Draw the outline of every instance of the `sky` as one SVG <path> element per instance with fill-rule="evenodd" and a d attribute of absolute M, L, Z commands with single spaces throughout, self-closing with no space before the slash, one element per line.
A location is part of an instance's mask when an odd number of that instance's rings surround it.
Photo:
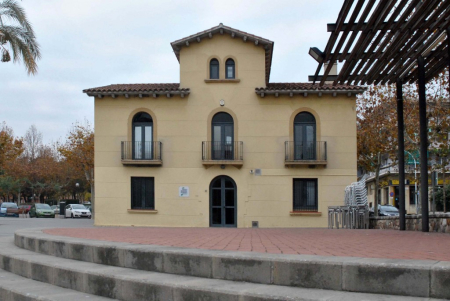
<path fill-rule="evenodd" d="M 34 124 L 43 135 L 44 143 L 51 143 L 63 139 L 75 122 L 94 122 L 94 99 L 82 93 L 83 89 L 122 83 L 179 83 L 179 64 L 170 46 L 170 42 L 221 24 L 275 41 L 270 82 L 308 82 L 308 75 L 314 74 L 317 64 L 308 54 L 309 47 L 316 47 L 323 51 L 330 34 L 326 32 L 326 24 L 335 22 L 343 1 L 329 0 L 262 0 L 248 1 L 244 0 L 172 1 L 126 0 L 21 0 L 21 4 L 34 28 L 43 57 L 38 62 L 38 73 L 34 76 L 28 76 L 23 63 L 0 63 L 0 119 L 13 129 L 16 136 L 24 136 L 28 128 Z"/>

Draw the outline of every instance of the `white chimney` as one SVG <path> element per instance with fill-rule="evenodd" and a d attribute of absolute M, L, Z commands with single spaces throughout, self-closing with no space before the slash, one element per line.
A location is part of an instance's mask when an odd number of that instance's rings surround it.
<path fill-rule="evenodd" d="M 334 62 L 328 75 L 334 75 L 334 76 L 338 75 L 337 66 L 338 66 L 337 62 Z M 329 63 L 324 63 L 324 73 L 325 71 L 328 67 Z M 331 84 L 334 82 L 332 81 L 325 81 L 325 84 Z"/>

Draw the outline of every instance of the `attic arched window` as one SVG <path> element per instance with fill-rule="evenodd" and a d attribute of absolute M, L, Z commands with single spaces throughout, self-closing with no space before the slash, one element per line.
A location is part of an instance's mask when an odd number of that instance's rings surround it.
<path fill-rule="evenodd" d="M 219 79 L 219 61 L 216 59 L 212 59 L 210 62 L 210 79 Z"/>
<path fill-rule="evenodd" d="M 226 62 L 226 79 L 234 79 L 235 77 L 235 64 L 234 60 L 230 58 Z"/>

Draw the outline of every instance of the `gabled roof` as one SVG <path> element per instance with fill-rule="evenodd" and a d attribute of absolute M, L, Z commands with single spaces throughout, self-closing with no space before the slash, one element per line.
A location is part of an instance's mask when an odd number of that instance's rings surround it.
<path fill-rule="evenodd" d="M 116 84 L 105 86 L 87 89 L 83 90 L 83 93 L 85 93 L 89 96 L 97 96 L 101 97 L 103 96 L 110 95 L 114 97 L 117 95 L 124 95 L 127 97 L 130 95 L 149 96 L 153 95 L 155 97 L 158 95 L 165 95 L 169 97 L 171 95 L 178 94 L 182 96 L 187 95 L 191 92 L 189 88 L 180 88 L 180 83 L 158 83 L 154 84 L 148 83 L 149 84 L 144 83 L 142 84 Z"/>
<path fill-rule="evenodd" d="M 237 38 L 241 39 L 245 42 L 253 43 L 257 46 L 263 47 L 265 50 L 265 75 L 266 83 L 269 82 L 273 52 L 274 42 L 267 39 L 223 25 L 221 22 L 219 25 L 206 30 L 175 41 L 170 43 L 179 62 L 179 54 L 182 47 L 188 47 L 190 43 L 199 43 L 203 39 L 211 39 L 213 35 L 220 34 L 228 34 L 233 38 Z"/>

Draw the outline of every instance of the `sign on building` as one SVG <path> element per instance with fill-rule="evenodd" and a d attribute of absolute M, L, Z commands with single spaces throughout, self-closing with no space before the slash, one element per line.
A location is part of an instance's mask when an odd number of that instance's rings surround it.
<path fill-rule="evenodd" d="M 182 197 L 189 197 L 189 187 L 187 186 L 180 186 L 179 189 L 179 196 Z"/>

